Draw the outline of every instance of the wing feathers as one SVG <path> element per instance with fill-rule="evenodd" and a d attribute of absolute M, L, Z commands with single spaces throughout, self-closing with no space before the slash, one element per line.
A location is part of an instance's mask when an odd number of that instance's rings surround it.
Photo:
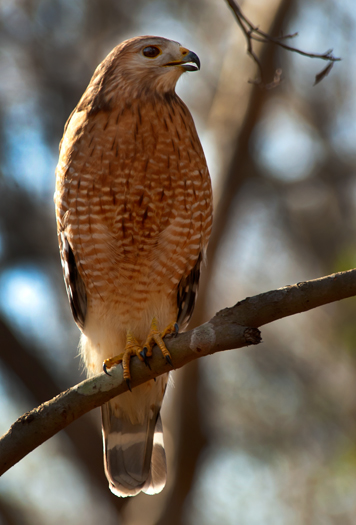
<path fill-rule="evenodd" d="M 64 232 L 60 232 L 60 252 L 65 284 L 68 297 L 73 317 L 79 328 L 83 331 L 87 308 L 87 297 L 84 283 L 78 271 L 73 251 Z"/>
<path fill-rule="evenodd" d="M 200 271 L 202 260 L 202 253 L 200 253 L 197 262 L 188 276 L 181 279 L 178 287 L 177 298 L 178 313 L 177 318 L 177 322 L 180 328 L 183 329 L 187 326 L 193 313 L 197 296 L 200 276 Z"/>

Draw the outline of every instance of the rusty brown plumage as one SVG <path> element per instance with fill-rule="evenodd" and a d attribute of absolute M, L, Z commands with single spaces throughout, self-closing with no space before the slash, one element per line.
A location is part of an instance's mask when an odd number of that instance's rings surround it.
<path fill-rule="evenodd" d="M 200 271 L 200 265 L 205 253 L 212 226 L 212 197 L 210 179 L 203 151 L 189 110 L 175 93 L 175 84 L 183 71 L 199 69 L 198 57 L 175 42 L 156 37 L 139 37 L 122 43 L 99 65 L 79 103 L 67 122 L 60 148 L 55 199 L 59 241 L 67 291 L 75 320 L 82 331 L 81 348 L 84 363 L 89 374 L 99 372 L 104 359 L 110 358 L 123 351 L 128 333 L 132 334 L 140 345 L 144 345 L 153 317 L 157 318 L 161 331 L 174 320 L 184 329 L 193 311 Z M 168 377 L 161 377 L 156 383 L 151 382 L 115 399 L 103 409 L 103 428 L 106 470 L 111 489 L 118 495 L 134 495 L 143 490 L 148 493 L 156 493 L 163 488 L 165 480 L 165 461 L 159 412 Z"/>

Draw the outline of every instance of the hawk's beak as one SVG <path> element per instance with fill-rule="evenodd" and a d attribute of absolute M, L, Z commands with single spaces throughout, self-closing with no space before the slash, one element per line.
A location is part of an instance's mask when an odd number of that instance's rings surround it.
<path fill-rule="evenodd" d="M 169 63 L 165 64 L 165 66 L 180 66 L 186 71 L 195 71 L 200 70 L 200 61 L 198 56 L 193 52 L 185 48 L 181 47 L 180 50 L 182 54 L 181 60 L 173 61 Z"/>

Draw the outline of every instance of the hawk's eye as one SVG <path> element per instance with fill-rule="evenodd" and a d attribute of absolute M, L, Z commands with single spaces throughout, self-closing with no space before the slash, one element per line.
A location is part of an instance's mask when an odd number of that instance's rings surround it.
<path fill-rule="evenodd" d="M 154 58 L 158 56 L 161 52 L 159 48 L 154 46 L 148 46 L 143 49 L 143 55 L 149 58 Z"/>

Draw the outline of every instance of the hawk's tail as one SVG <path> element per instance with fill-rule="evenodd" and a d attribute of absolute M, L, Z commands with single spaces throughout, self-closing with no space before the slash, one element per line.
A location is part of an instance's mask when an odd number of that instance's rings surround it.
<path fill-rule="evenodd" d="M 117 417 L 110 401 L 101 407 L 102 415 L 102 425 L 104 448 L 104 466 L 110 489 L 115 495 L 123 497 L 135 495 L 142 491 L 148 494 L 156 494 L 162 490 L 166 481 L 166 459 L 163 440 L 163 431 L 159 407 L 148 415 L 143 424 L 132 424 L 129 419 Z"/>

